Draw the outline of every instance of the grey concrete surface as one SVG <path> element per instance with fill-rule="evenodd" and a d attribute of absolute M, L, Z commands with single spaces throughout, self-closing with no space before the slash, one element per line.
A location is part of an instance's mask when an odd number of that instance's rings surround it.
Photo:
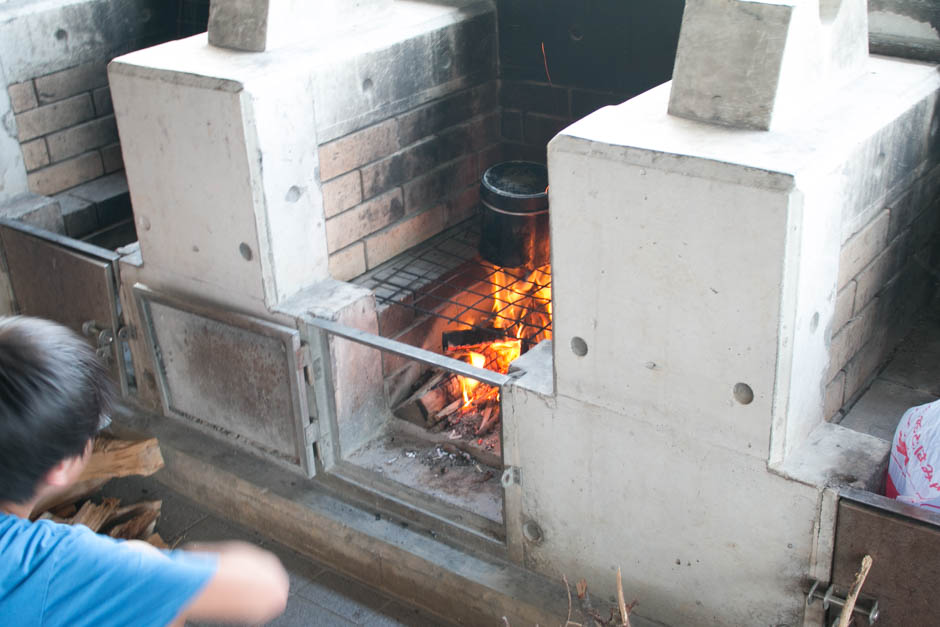
<path fill-rule="evenodd" d="M 900 419 L 906 409 L 936 400 L 940 394 L 940 314 L 935 313 L 936 307 L 932 306 L 901 343 L 885 367 L 840 423 L 844 427 L 870 434 L 890 442 Z"/>
<path fill-rule="evenodd" d="M 270 623 L 271 627 L 353 627 L 427 627 L 448 625 L 439 619 L 395 600 L 371 588 L 354 581 L 254 531 L 237 525 L 209 513 L 198 504 L 151 478 L 129 477 L 111 480 L 102 490 L 102 496 L 118 497 L 126 504 L 147 500 L 161 499 L 163 503 L 156 530 L 167 543 L 173 546 L 179 543 L 239 539 L 259 545 L 275 553 L 290 572 L 290 595 L 285 613 Z M 187 623 L 191 627 L 214 627 L 204 623 Z"/>

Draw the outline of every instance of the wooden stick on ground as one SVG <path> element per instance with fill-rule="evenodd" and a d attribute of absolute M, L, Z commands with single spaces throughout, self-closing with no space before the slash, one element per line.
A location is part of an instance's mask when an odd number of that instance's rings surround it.
<path fill-rule="evenodd" d="M 872 565 L 872 559 L 870 555 L 864 555 L 860 568 L 851 587 L 839 618 L 838 627 L 847 627 L 851 619 L 858 596 L 866 578 Z"/>
<path fill-rule="evenodd" d="M 630 622 L 628 616 L 628 612 L 625 601 L 623 590 L 621 568 L 618 566 L 616 584 L 617 582 L 617 599 L 622 621 L 622 625 L 626 627 L 630 627 Z"/>

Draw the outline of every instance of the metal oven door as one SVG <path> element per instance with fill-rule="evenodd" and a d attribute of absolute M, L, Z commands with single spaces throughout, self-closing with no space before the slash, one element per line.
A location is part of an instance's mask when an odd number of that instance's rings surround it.
<path fill-rule="evenodd" d="M 837 600 L 829 610 L 829 620 L 839 615 L 838 603 L 851 587 L 864 555 L 872 556 L 871 568 L 863 584 L 855 612 L 856 625 L 869 625 L 876 602 L 876 624 L 884 627 L 940 624 L 940 612 L 935 605 L 931 590 L 940 577 L 940 514 L 865 491 L 844 488 L 840 493 L 833 560 L 831 597 Z"/>
<path fill-rule="evenodd" d="M 123 351 L 119 336 L 121 315 L 117 292 L 117 263 L 120 257 L 115 252 L 31 226 L 7 220 L 0 220 L 0 250 L 4 251 L 1 260 L 5 264 L 18 313 L 54 320 L 86 336 L 109 367 L 123 394 L 128 394 L 128 380 Z"/>
<path fill-rule="evenodd" d="M 318 434 L 316 418 L 308 412 L 307 351 L 296 329 L 207 303 L 151 290 L 137 283 L 134 289 L 147 343 L 156 371 L 164 414 L 186 419 L 209 430 L 222 433 L 301 469 L 310 477 L 316 471 L 314 449 Z"/>

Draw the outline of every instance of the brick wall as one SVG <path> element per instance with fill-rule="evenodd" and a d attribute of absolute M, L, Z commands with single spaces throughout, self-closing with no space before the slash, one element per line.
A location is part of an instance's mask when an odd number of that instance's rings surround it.
<path fill-rule="evenodd" d="M 30 192 L 42 195 L 52 195 L 123 169 L 120 149 L 107 80 L 106 65 L 114 56 L 176 38 L 179 32 L 196 28 L 202 16 L 197 0 L 175 0 L 171 2 L 140 3 L 139 15 L 127 15 L 115 12 L 111 17 L 118 20 L 132 20 L 133 26 L 123 30 L 118 23 L 107 33 L 112 36 L 101 47 L 108 55 L 88 60 L 86 48 L 73 61 L 67 54 L 55 61 L 56 70 L 16 81 L 7 85 Z M 68 41 L 70 26 L 63 26 L 55 36 Z M 207 19 L 208 1 L 204 12 Z"/>
<path fill-rule="evenodd" d="M 659 0 L 655 2 L 624 2 L 617 0 L 601 0 L 597 2 L 569 2 L 565 0 L 498 0 L 502 118 L 501 127 L 507 158 L 545 162 L 547 142 L 559 131 L 574 121 L 605 105 L 618 104 L 671 78 L 684 4 L 684 0 Z"/>
<path fill-rule="evenodd" d="M 497 84 L 491 80 L 415 108 L 320 146 L 320 169 L 332 277 L 341 280 L 353 278 L 441 231 L 472 216 L 477 209 L 479 180 L 483 170 L 500 160 L 499 124 Z"/>
<path fill-rule="evenodd" d="M 123 168 L 106 73 L 106 61 L 97 62 L 91 62 L 9 86 L 9 92 L 31 192 L 43 195 L 51 195 Z"/>
<path fill-rule="evenodd" d="M 869 221 L 846 241 L 841 249 L 838 285 L 830 348 L 830 367 L 826 392 L 825 417 L 830 420 L 840 420 L 844 408 L 849 408 L 865 390 L 898 343 L 909 331 L 918 315 L 935 294 L 938 276 L 936 270 L 940 265 L 937 236 L 940 225 L 940 166 L 935 166 L 932 170 L 918 177 L 877 210 Z"/>

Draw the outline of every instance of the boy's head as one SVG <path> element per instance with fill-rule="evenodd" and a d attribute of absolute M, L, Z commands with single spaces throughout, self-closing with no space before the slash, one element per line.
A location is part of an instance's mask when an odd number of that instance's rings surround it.
<path fill-rule="evenodd" d="M 83 454 L 89 441 L 97 434 L 103 417 L 110 414 L 113 390 L 107 371 L 97 358 L 94 351 L 82 338 L 63 326 L 46 320 L 24 317 L 0 317 L 0 502 L 23 503 L 31 500 L 45 475 L 61 461 Z"/>

